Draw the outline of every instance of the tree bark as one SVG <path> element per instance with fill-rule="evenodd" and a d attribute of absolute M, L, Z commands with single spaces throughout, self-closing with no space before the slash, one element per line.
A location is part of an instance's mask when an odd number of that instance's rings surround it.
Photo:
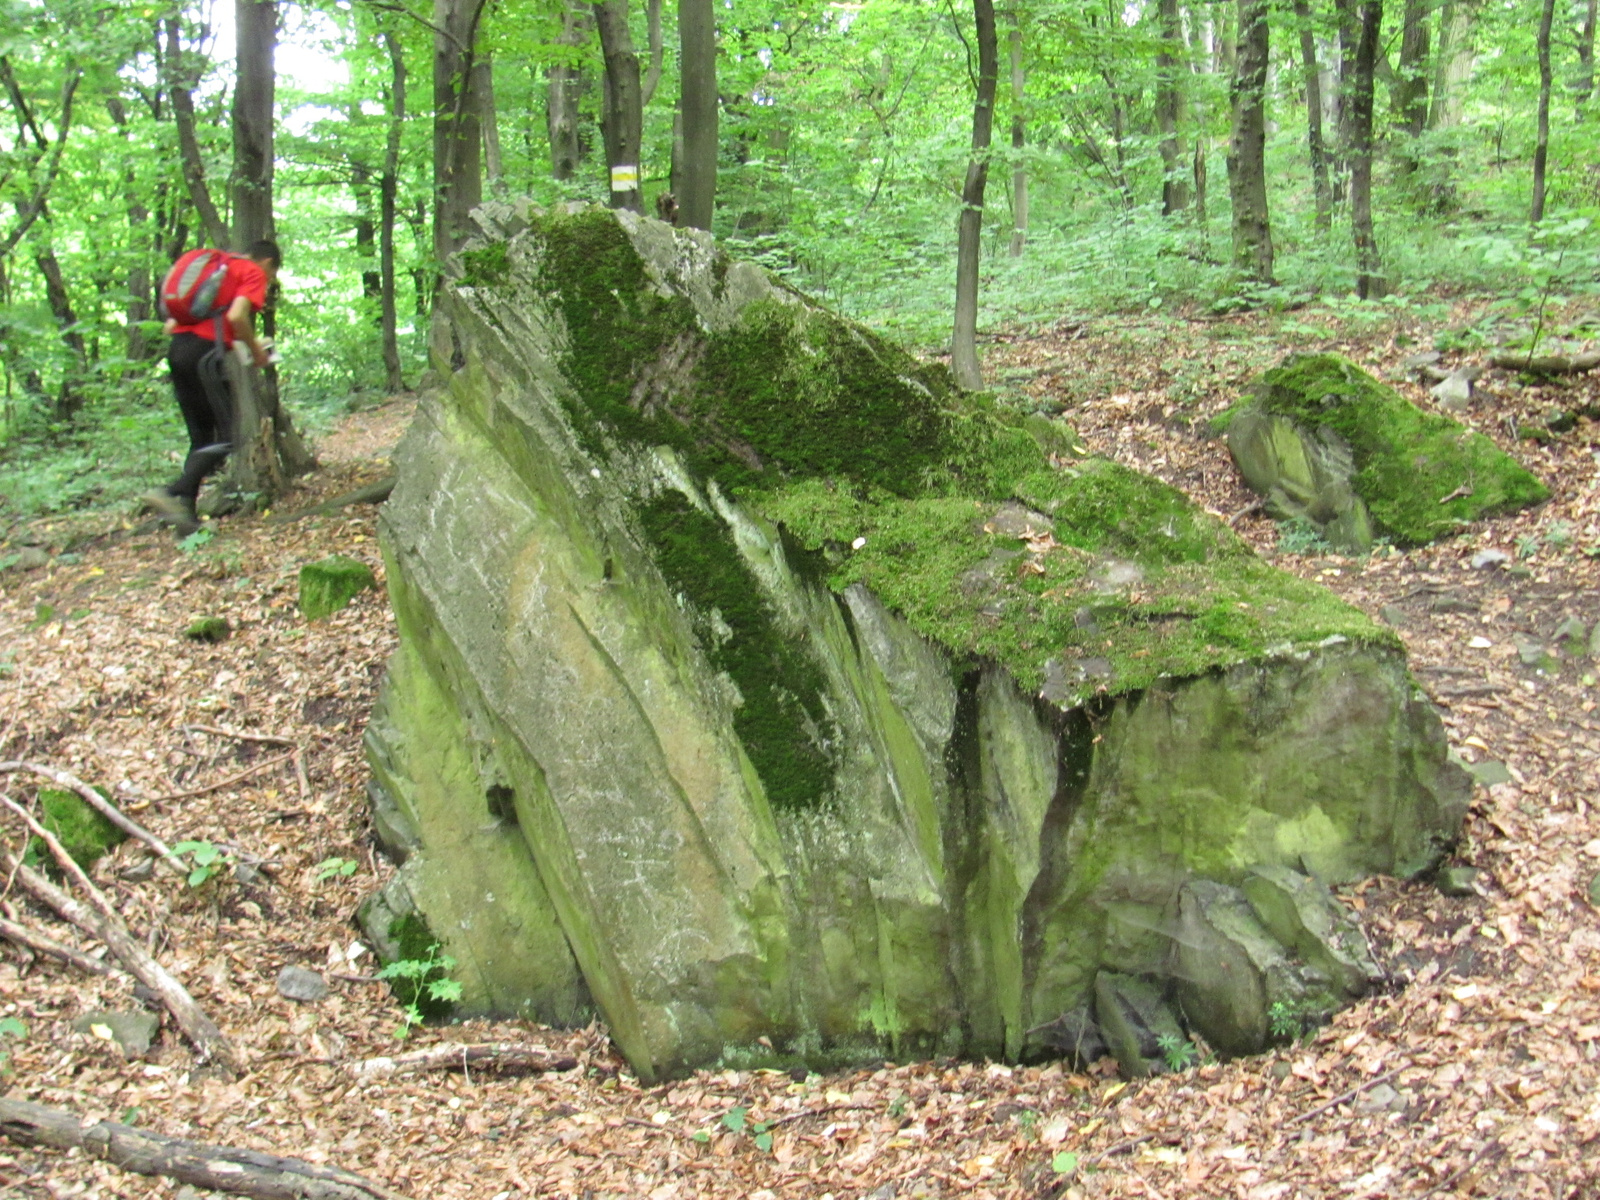
<path fill-rule="evenodd" d="M 602 125 L 610 184 L 610 207 L 643 212 L 640 182 L 640 160 L 642 141 L 642 96 L 638 57 L 633 45 L 629 28 L 627 0 L 605 0 L 594 5 L 605 64 L 605 109 Z"/>
<path fill-rule="evenodd" d="M 1184 85 L 1189 73 L 1182 64 L 1185 48 L 1178 0 L 1159 0 L 1162 48 L 1157 57 L 1156 117 L 1160 135 L 1159 150 L 1163 166 L 1162 202 L 1164 215 L 1172 216 L 1185 210 L 1190 205 L 1190 186 L 1186 176 L 1188 158 L 1184 145 L 1184 132 L 1187 121 Z"/>
<path fill-rule="evenodd" d="M 45 245 L 34 257 L 45 283 L 46 299 L 57 324 L 61 340 L 68 353 L 68 362 L 63 369 L 54 404 L 54 416 L 57 421 L 70 424 L 75 419 L 83 404 L 82 383 L 87 371 L 88 353 L 61 267 L 52 247 Z"/>
<path fill-rule="evenodd" d="M 504 194 L 505 189 L 493 76 L 493 59 L 488 55 L 479 55 L 474 64 L 474 93 L 477 104 L 483 140 L 483 170 L 492 194 Z"/>
<path fill-rule="evenodd" d="M 1265 171 L 1265 88 L 1269 49 L 1267 0 L 1238 0 L 1238 35 L 1235 71 L 1231 89 L 1232 119 L 1228 171 L 1232 209 L 1233 259 L 1236 267 L 1260 283 L 1273 281 L 1273 254 Z"/>
<path fill-rule="evenodd" d="M 1014 7 L 1011 14 L 1012 27 L 1009 33 L 1011 104 L 1011 143 L 1014 156 L 1012 175 L 1012 210 L 1013 226 L 1009 249 L 1011 257 L 1021 257 L 1026 242 L 1029 224 L 1028 174 L 1022 155 L 1026 145 L 1025 106 L 1025 77 L 1022 52 L 1021 12 Z"/>
<path fill-rule="evenodd" d="M 1531 222 L 1536 225 L 1543 219 L 1546 199 L 1546 176 L 1549 141 L 1549 115 L 1553 73 L 1551 61 L 1551 34 L 1553 22 L 1554 0 L 1543 0 L 1537 37 L 1537 47 L 1540 78 L 1536 139 L 1533 162 Z"/>
<path fill-rule="evenodd" d="M 1593 94 L 1595 81 L 1594 59 L 1597 17 L 1600 6 L 1596 0 L 1586 0 L 1577 40 L 1578 68 L 1573 79 L 1573 88 L 1575 108 L 1575 122 L 1580 123 L 1584 121 L 1587 106 Z"/>
<path fill-rule="evenodd" d="M 76 1115 L 16 1099 L 0 1099 L 0 1133 L 19 1145 L 78 1150 L 131 1173 L 162 1176 L 205 1189 L 270 1200 L 403 1200 L 396 1193 L 344 1170 L 236 1147 L 200 1143 L 105 1120 L 85 1126 Z"/>
<path fill-rule="evenodd" d="M 476 76 L 474 65 L 478 27 L 486 0 L 434 0 L 433 100 L 434 250 L 436 260 L 442 264 L 470 236 L 470 212 L 481 200 L 481 129 L 474 83 Z"/>
<path fill-rule="evenodd" d="M 236 0 L 237 72 L 231 114 L 233 145 L 233 248 L 243 254 L 255 240 L 274 237 L 273 197 L 276 11 L 276 0 Z"/>
<path fill-rule="evenodd" d="M 661 16 L 662 0 L 647 0 L 647 46 L 649 61 L 642 83 L 642 106 L 648 107 L 658 86 L 662 71 L 664 56 L 664 43 Z"/>
<path fill-rule="evenodd" d="M 1334 0 L 1338 32 L 1339 55 L 1337 84 L 1334 107 L 1336 112 L 1336 144 L 1330 162 L 1332 170 L 1332 191 L 1336 203 L 1343 202 L 1347 195 L 1353 139 L 1352 120 L 1352 97 L 1355 89 L 1356 61 L 1360 36 L 1359 0 Z"/>
<path fill-rule="evenodd" d="M 379 184 L 380 202 L 379 225 L 380 327 L 387 388 L 392 392 L 403 390 L 405 385 L 398 345 L 397 324 L 397 288 L 394 238 L 397 213 L 401 143 L 405 114 L 407 74 L 401 41 L 394 33 L 386 31 L 382 36 L 390 59 L 389 116 L 386 133 L 385 157 Z"/>
<path fill-rule="evenodd" d="M 151 211 L 141 200 L 134 170 L 129 165 L 123 172 L 124 204 L 129 230 L 129 247 L 132 259 L 125 280 L 128 293 L 126 310 L 125 355 L 131 362 L 142 363 L 152 356 L 153 348 L 140 323 L 151 319 L 153 291 L 150 267 L 153 247 Z M 131 156 L 127 113 L 121 97 L 111 95 L 106 102 L 107 110 Z"/>
<path fill-rule="evenodd" d="M 1440 18 L 1440 32 L 1435 58 L 1433 93 L 1426 125 L 1431 131 L 1457 128 L 1462 123 L 1465 88 L 1471 74 L 1475 55 L 1475 35 L 1481 0 L 1444 0 Z"/>
<path fill-rule="evenodd" d="M 1295 10 L 1300 36 L 1304 88 L 1306 97 L 1309 157 L 1312 169 L 1317 228 L 1325 231 L 1331 229 L 1333 204 L 1327 150 L 1323 135 L 1321 73 L 1317 59 L 1315 39 L 1308 0 L 1295 0 Z"/>
<path fill-rule="evenodd" d="M 970 155 L 961 197 L 962 207 L 959 219 L 955 314 L 952 347 L 952 369 L 956 384 L 969 391 L 980 390 L 984 382 L 976 350 L 976 325 L 978 302 L 982 219 L 992 133 L 992 122 L 998 72 L 998 50 L 996 24 L 992 0 L 974 0 L 975 29 L 979 63 Z"/>
<path fill-rule="evenodd" d="M 552 177 L 557 180 L 568 180 L 574 177 L 586 153 L 580 135 L 579 104 L 588 87 L 588 78 L 579 66 L 558 61 L 547 69 L 546 119 Z M 575 52 L 587 38 L 590 16 L 582 9 L 572 5 L 564 12 L 562 32 L 555 41 L 558 46 L 569 47 Z"/>
<path fill-rule="evenodd" d="M 1361 27 L 1355 64 L 1354 87 L 1350 100 L 1352 145 L 1351 150 L 1351 214 L 1358 271 L 1357 294 L 1362 299 L 1379 298 L 1387 291 L 1373 229 L 1371 203 L 1372 148 L 1375 67 L 1382 16 L 1382 0 L 1365 0 L 1360 9 Z"/>
<path fill-rule="evenodd" d="M 716 24 L 713 0 L 679 0 L 678 17 L 681 50 L 680 74 L 684 156 L 681 189 L 676 193 L 679 225 L 710 231 L 713 217 L 718 155 L 718 97 L 716 79 Z"/>
<path fill-rule="evenodd" d="M 1399 128 L 1412 137 L 1420 135 L 1426 127 L 1428 109 L 1430 26 L 1432 7 L 1427 0 L 1405 0 L 1402 23 L 1402 34 L 1397 67 L 1398 82 L 1393 95 L 1395 121 Z"/>
<path fill-rule="evenodd" d="M 189 78 L 183 68 L 185 53 L 181 45 L 178 17 L 166 17 L 167 48 L 166 53 L 167 87 L 178 137 L 182 174 L 192 203 L 201 221 L 206 242 L 213 247 L 226 247 L 229 242 L 229 233 L 212 199 L 206 177 L 203 157 L 196 134 L 196 123 Z"/>

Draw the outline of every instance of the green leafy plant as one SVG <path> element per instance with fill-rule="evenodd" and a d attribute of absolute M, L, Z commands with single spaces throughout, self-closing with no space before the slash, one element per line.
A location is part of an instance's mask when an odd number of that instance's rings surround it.
<path fill-rule="evenodd" d="M 1193 1043 L 1187 1039 L 1167 1032 L 1158 1037 L 1158 1044 L 1164 1060 L 1170 1071 L 1178 1072 L 1188 1069 L 1197 1059 L 1197 1050 Z"/>
<path fill-rule="evenodd" d="M 1076 1153 L 1069 1151 L 1057 1151 L 1052 1157 L 1051 1164 L 1052 1170 L 1058 1175 L 1069 1175 L 1077 1170 L 1079 1163 Z"/>
<path fill-rule="evenodd" d="M 1280 552 L 1292 554 L 1323 553 L 1332 548 L 1320 531 L 1306 519 L 1298 517 L 1294 519 L 1278 522 L 1277 548 Z"/>
<path fill-rule="evenodd" d="M 1302 1000 L 1284 1001 L 1274 1001 L 1268 1010 L 1269 1028 L 1275 1040 L 1296 1041 L 1305 1036 L 1325 1020 L 1327 1014 Z"/>
<path fill-rule="evenodd" d="M 0 1039 L 23 1039 L 27 1037 L 28 1031 L 26 1024 L 18 1018 L 9 1016 L 0 1019 Z M 0 1042 L 0 1073 L 9 1073 L 10 1067 L 10 1052 Z"/>
<path fill-rule="evenodd" d="M 427 1008 L 437 1006 L 452 1006 L 460 1001 L 462 989 L 458 981 L 448 978 L 447 973 L 457 964 L 453 958 L 440 952 L 440 946 L 435 942 L 424 959 L 402 958 L 388 964 L 377 973 L 377 978 L 391 982 L 397 997 L 411 997 L 402 1001 L 402 1023 L 395 1031 L 395 1038 L 402 1039 L 408 1037 L 412 1029 L 427 1019 Z"/>
<path fill-rule="evenodd" d="M 192 556 L 209 543 L 216 537 L 215 533 L 211 528 L 203 526 L 178 541 L 177 546 L 180 552 L 187 556 Z"/>
<path fill-rule="evenodd" d="M 333 878 L 348 878 L 358 870 L 358 864 L 355 860 L 334 856 L 323 860 L 314 866 L 314 882 L 321 883 Z"/>
<path fill-rule="evenodd" d="M 720 1120 L 721 1125 L 730 1133 L 738 1135 L 748 1132 L 754 1145 L 759 1151 L 766 1153 L 772 1151 L 774 1136 L 771 1131 L 773 1121 L 752 1122 L 748 1121 L 748 1107 L 739 1104 L 723 1114 Z M 694 1137 L 701 1142 L 709 1141 L 709 1132 L 701 1131 Z"/>
<path fill-rule="evenodd" d="M 181 859 L 187 857 L 191 867 L 187 880 L 189 888 L 198 888 L 222 872 L 232 868 L 234 860 L 226 851 L 207 840 L 184 840 L 173 846 L 173 853 Z"/>

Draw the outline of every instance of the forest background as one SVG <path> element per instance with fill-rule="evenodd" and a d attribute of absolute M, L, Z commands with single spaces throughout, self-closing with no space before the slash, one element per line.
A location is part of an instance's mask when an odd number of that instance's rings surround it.
<path fill-rule="evenodd" d="M 429 302 L 442 257 L 459 243 L 465 206 L 480 196 L 612 202 L 711 228 L 728 248 L 925 352 L 950 349 L 959 217 L 982 206 L 979 329 L 1109 315 L 1141 323 L 1270 307 L 1292 325 L 1311 306 L 1353 323 L 1385 320 L 1401 307 L 1437 319 L 1442 350 L 1588 333 L 1583 324 L 1551 331 L 1545 319 L 1600 283 L 1600 146 L 1595 137 L 1595 0 L 1036 0 L 1004 6 L 913 0 L 565 4 L 548 0 L 379 0 L 185 5 L 13 0 L 0 9 L 0 197 L 0 502 L 8 519 L 123 500 L 166 474 L 183 438 L 166 383 L 154 287 L 185 248 L 276 235 L 286 266 L 269 324 L 283 351 L 278 394 L 310 430 L 422 378 Z M 1470 324 L 1448 323 L 1466 293 L 1485 296 Z"/>

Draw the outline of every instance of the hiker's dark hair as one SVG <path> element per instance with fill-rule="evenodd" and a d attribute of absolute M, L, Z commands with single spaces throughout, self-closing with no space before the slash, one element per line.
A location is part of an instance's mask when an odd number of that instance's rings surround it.
<path fill-rule="evenodd" d="M 275 269 L 280 269 L 282 264 L 282 257 L 280 249 L 276 242 L 268 239 L 261 239 L 251 244 L 247 252 L 247 257 L 258 262 L 269 261 Z"/>

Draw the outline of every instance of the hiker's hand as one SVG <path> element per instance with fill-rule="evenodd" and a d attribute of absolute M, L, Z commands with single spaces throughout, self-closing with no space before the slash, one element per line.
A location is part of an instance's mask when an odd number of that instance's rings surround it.
<path fill-rule="evenodd" d="M 177 321 L 172 318 L 167 318 L 163 324 L 163 330 L 165 334 L 170 335 L 176 332 L 178 325 Z"/>
<path fill-rule="evenodd" d="M 257 368 L 264 369 L 269 365 L 270 359 L 270 353 L 266 348 L 258 343 L 252 347 L 252 360 Z"/>

